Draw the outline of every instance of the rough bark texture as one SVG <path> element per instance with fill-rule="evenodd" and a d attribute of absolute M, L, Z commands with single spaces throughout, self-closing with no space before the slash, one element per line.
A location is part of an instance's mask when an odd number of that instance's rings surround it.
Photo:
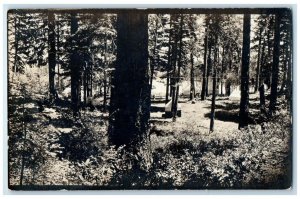
<path fill-rule="evenodd" d="M 172 68 L 171 51 L 172 53 L 171 49 L 172 45 L 171 44 L 172 32 L 170 28 L 169 38 L 168 47 L 168 57 L 167 74 L 167 81 L 166 90 L 165 103 L 168 103 L 170 94 L 171 93 L 170 82 L 170 71 Z M 172 20 L 170 20 L 170 27 L 172 27 Z"/>
<path fill-rule="evenodd" d="M 287 100 L 289 100 L 289 104 L 288 108 L 291 109 L 292 107 L 292 77 L 293 79 L 292 74 L 292 57 L 293 49 L 292 34 L 292 30 L 290 30 L 290 44 L 289 48 L 287 68 L 288 68 L 287 75 L 287 80 L 286 85 L 287 83 L 286 87 L 287 85 L 286 96 Z M 292 19 L 291 22 L 292 24 Z"/>
<path fill-rule="evenodd" d="M 259 85 L 260 79 L 260 64 L 261 52 L 261 48 L 262 32 L 262 28 L 260 28 L 259 40 L 258 49 L 257 61 L 256 74 L 255 88 L 255 92 L 257 92 L 260 84 Z"/>
<path fill-rule="evenodd" d="M 263 84 L 259 87 L 260 101 L 260 109 L 262 113 L 265 113 L 265 95 L 264 84 Z"/>
<path fill-rule="evenodd" d="M 206 79 L 206 85 L 205 92 L 206 98 L 209 94 L 208 93 L 208 83 L 210 70 L 212 69 L 212 65 L 211 52 L 212 48 L 211 50 L 212 47 L 211 42 L 209 42 L 208 47 L 209 48 L 208 53 L 207 64 Z"/>
<path fill-rule="evenodd" d="M 280 47 L 280 29 L 281 17 L 281 13 L 279 12 L 276 14 L 275 25 L 274 46 L 273 49 L 273 56 L 272 75 L 271 91 L 270 98 L 270 110 L 269 110 L 271 114 L 275 111 L 277 99 L 277 91 L 278 83 L 279 65 Z"/>
<path fill-rule="evenodd" d="M 216 92 L 217 77 L 216 72 L 217 74 L 217 63 L 218 48 L 217 50 L 216 45 L 218 41 L 218 37 L 216 35 L 215 40 L 214 57 L 214 64 L 212 68 L 213 72 L 212 70 L 213 85 L 212 98 L 211 111 L 210 130 L 211 132 L 214 131 L 214 126 L 215 112 L 215 108 Z"/>
<path fill-rule="evenodd" d="M 76 49 L 75 43 L 73 47 L 72 45 L 71 60 L 70 60 L 71 80 L 71 103 L 74 117 L 75 116 L 77 116 L 79 112 L 80 100 L 80 64 L 81 60 Z M 77 32 L 78 28 L 78 21 L 75 14 L 72 14 L 71 19 L 71 35 L 73 35 Z"/>
<path fill-rule="evenodd" d="M 172 45 L 172 53 L 171 60 L 172 70 L 171 84 L 170 95 L 172 99 L 172 108 L 174 105 L 174 100 L 173 100 L 175 97 L 175 87 L 177 79 L 176 78 L 176 66 L 178 51 L 177 46 L 178 48 L 178 38 L 179 40 L 178 34 L 174 29 L 172 34 L 174 38 L 174 41 Z M 171 23 L 174 20 L 175 16 L 176 15 L 171 15 Z M 175 30 L 175 27 L 174 28 Z"/>
<path fill-rule="evenodd" d="M 262 50 L 261 48 L 260 64 L 260 72 L 259 70 L 260 75 L 259 82 L 259 86 L 264 83 L 265 83 L 265 74 L 263 74 L 263 67 L 265 66 L 266 58 L 265 52 L 266 44 L 265 38 L 264 40 L 263 38 Z"/>
<path fill-rule="evenodd" d="M 194 100 L 195 94 L 195 88 L 194 73 L 194 62 L 193 53 L 190 54 L 191 64 L 190 79 L 190 85 L 191 83 L 190 88 L 190 100 Z"/>
<path fill-rule="evenodd" d="M 48 29 L 49 27 L 48 34 L 48 40 L 49 44 L 48 53 L 49 75 L 49 95 L 50 101 L 53 101 L 55 97 L 55 75 L 56 57 L 55 38 L 55 17 L 53 12 L 49 12 L 48 15 Z"/>
<path fill-rule="evenodd" d="M 157 37 L 158 31 L 158 19 L 156 19 L 155 24 L 155 31 L 154 36 L 155 38 L 154 45 L 152 53 L 153 55 L 151 63 L 151 70 L 150 83 L 150 87 L 152 90 L 152 85 L 153 81 L 154 73 L 155 66 L 157 65 L 157 54 L 156 56 L 157 43 L 158 35 Z"/>
<path fill-rule="evenodd" d="M 124 11 L 118 15 L 117 22 L 117 47 L 117 56 L 116 69 L 113 76 L 110 106 L 109 137 L 111 144 L 118 146 L 122 145 L 133 146 L 140 143 L 146 136 L 149 124 L 150 112 L 150 90 L 148 68 L 147 59 L 148 61 L 148 20 L 147 15 L 141 13 Z"/>
<path fill-rule="evenodd" d="M 222 51 L 222 55 L 221 70 L 220 78 L 221 90 L 221 96 L 225 95 L 224 94 L 223 88 L 224 80 L 224 76 L 225 66 L 224 68 L 225 61 L 224 56 L 225 58 L 225 49 L 223 45 Z"/>
<path fill-rule="evenodd" d="M 249 103 L 249 68 L 250 48 L 250 24 L 251 16 L 250 14 L 246 14 L 244 15 L 243 32 L 243 42 L 242 57 L 241 78 L 241 92 L 240 107 L 239 120 L 240 118 L 239 125 L 239 129 L 247 126 L 248 124 Z"/>
<path fill-rule="evenodd" d="M 202 102 L 204 99 L 205 101 L 206 95 L 207 80 L 206 82 L 207 75 L 206 77 L 207 69 L 207 46 L 208 46 L 207 27 L 205 30 L 205 36 L 204 53 L 204 63 L 202 83 L 201 98 Z"/>
<path fill-rule="evenodd" d="M 18 52 L 19 44 L 18 29 L 20 19 L 19 18 L 18 20 L 16 16 L 14 20 L 15 24 L 15 42 L 14 46 L 15 48 L 14 63 L 14 67 L 13 72 L 14 72 L 13 74 L 19 71 L 18 68 Z"/>
<path fill-rule="evenodd" d="M 176 121 L 177 113 L 178 104 L 179 92 L 179 84 L 181 72 L 182 60 L 182 46 L 183 28 L 183 16 L 182 14 L 180 18 L 180 22 L 179 43 L 179 54 L 177 62 L 178 64 L 178 68 L 176 80 L 175 95 L 173 99 L 172 97 L 173 102 L 172 111 L 173 121 Z"/>

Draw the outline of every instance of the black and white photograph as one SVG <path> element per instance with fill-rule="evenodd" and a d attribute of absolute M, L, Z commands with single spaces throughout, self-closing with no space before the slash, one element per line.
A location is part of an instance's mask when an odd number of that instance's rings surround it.
<path fill-rule="evenodd" d="M 292 188 L 293 110 L 293 17 L 294 13 L 290 7 L 265 8 L 200 8 L 182 9 L 176 8 L 120 9 L 10 9 L 7 13 L 7 48 L 8 164 L 8 189 L 13 190 L 171 190 L 177 189 L 186 190 L 269 189 L 284 190 Z"/>

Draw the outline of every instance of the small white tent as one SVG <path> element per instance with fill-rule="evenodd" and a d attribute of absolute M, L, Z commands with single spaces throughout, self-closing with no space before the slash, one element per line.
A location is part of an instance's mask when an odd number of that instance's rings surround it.
<path fill-rule="evenodd" d="M 240 87 L 236 87 L 231 93 L 229 97 L 229 100 L 236 101 L 240 100 L 241 96 L 241 94 Z"/>

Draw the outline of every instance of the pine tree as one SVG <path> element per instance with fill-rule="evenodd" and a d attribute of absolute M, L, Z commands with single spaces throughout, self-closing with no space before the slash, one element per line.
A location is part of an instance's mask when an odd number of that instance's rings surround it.
<path fill-rule="evenodd" d="M 281 12 L 277 12 L 276 16 L 275 17 L 275 34 L 274 39 L 273 56 L 272 75 L 271 93 L 270 96 L 270 105 L 269 110 L 271 115 L 274 111 L 275 111 L 277 99 L 277 90 L 278 84 L 279 66 L 280 47 L 280 29 L 281 19 L 282 17 Z"/>
<path fill-rule="evenodd" d="M 55 30 L 55 16 L 53 11 L 49 11 L 48 14 L 48 40 L 49 46 L 48 50 L 49 74 L 49 91 L 50 101 L 53 101 L 55 98 L 55 83 L 54 79 L 55 75 L 56 57 L 56 53 Z"/>
<path fill-rule="evenodd" d="M 117 56 L 116 69 L 113 75 L 110 108 L 109 133 L 109 139 L 111 144 L 119 146 L 124 144 L 128 147 L 137 145 L 143 141 L 146 136 L 149 124 L 150 112 L 150 90 L 147 59 L 148 61 L 148 22 L 147 15 L 139 12 L 121 12 L 117 18 Z"/>
<path fill-rule="evenodd" d="M 239 129 L 248 126 L 248 122 L 249 104 L 249 70 L 250 50 L 250 25 L 251 15 L 249 14 L 244 14 L 243 27 L 243 41 L 242 56 L 241 77 L 241 96 L 240 103 L 239 124 Z"/>
<path fill-rule="evenodd" d="M 70 45 L 71 45 L 70 65 L 71 75 L 71 102 L 72 106 L 73 114 L 75 117 L 79 115 L 80 99 L 80 75 L 81 77 L 80 70 L 80 64 L 82 60 L 81 59 L 78 50 L 78 44 L 75 35 L 78 30 L 78 20 L 75 13 L 71 13 L 71 34 L 72 36 Z"/>

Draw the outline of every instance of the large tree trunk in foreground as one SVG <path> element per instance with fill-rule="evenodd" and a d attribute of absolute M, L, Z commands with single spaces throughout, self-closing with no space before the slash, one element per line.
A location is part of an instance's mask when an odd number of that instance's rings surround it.
<path fill-rule="evenodd" d="M 281 18 L 281 14 L 279 11 L 276 15 L 275 28 L 274 42 L 273 53 L 273 57 L 272 76 L 271 90 L 270 99 L 270 108 L 269 110 L 271 114 L 275 111 L 277 99 L 277 92 L 278 82 L 279 64 L 280 46 L 280 28 Z"/>
<path fill-rule="evenodd" d="M 51 103 L 55 98 L 55 75 L 56 57 L 55 38 L 55 19 L 54 12 L 50 11 L 49 13 L 48 11 L 48 40 L 49 44 L 48 53 L 49 75 L 49 97 Z"/>
<path fill-rule="evenodd" d="M 250 14 L 246 14 L 244 15 L 243 34 L 243 41 L 242 58 L 241 79 L 241 92 L 240 107 L 239 120 L 240 118 L 239 125 L 239 129 L 248 126 L 248 122 L 249 104 L 249 69 L 250 49 L 250 24 L 251 16 Z"/>
<path fill-rule="evenodd" d="M 117 58 L 116 69 L 112 81 L 112 86 L 110 106 L 109 133 L 109 140 L 111 144 L 118 146 L 122 145 L 135 146 L 142 142 L 146 136 L 149 125 L 150 111 L 150 90 L 147 59 L 148 61 L 148 19 L 146 14 L 135 12 L 124 12 L 118 14 L 117 23 L 117 47 Z"/>
<path fill-rule="evenodd" d="M 78 116 L 79 112 L 80 102 L 80 78 L 81 80 L 80 71 L 80 64 L 82 60 L 80 58 L 77 51 L 76 52 L 75 45 L 71 53 L 70 69 L 71 71 L 71 104 L 73 112 L 73 116 Z M 76 18 L 76 14 L 72 14 L 71 19 L 71 35 L 73 35 L 77 32 L 78 28 L 78 19 Z"/>

